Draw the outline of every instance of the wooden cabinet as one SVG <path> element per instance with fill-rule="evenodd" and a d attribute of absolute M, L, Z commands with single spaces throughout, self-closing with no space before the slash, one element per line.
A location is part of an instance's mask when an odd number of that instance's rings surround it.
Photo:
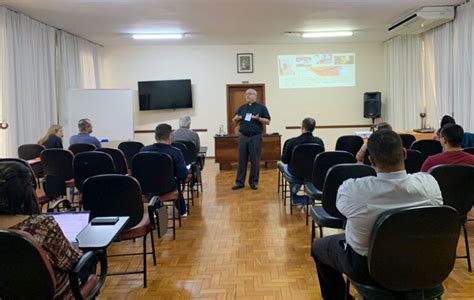
<path fill-rule="evenodd" d="M 239 137 L 236 135 L 230 135 L 226 136 L 215 136 L 215 160 L 220 166 L 220 170 L 229 170 L 232 168 L 231 163 L 238 163 L 238 145 Z M 277 163 L 280 159 L 281 155 L 281 135 L 263 135 L 261 162 L 264 162 L 267 168 L 275 168 Z"/>

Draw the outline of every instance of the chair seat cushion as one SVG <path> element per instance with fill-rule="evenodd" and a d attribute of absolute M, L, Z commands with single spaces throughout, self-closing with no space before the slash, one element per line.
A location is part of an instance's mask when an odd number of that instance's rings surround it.
<path fill-rule="evenodd" d="M 150 231 L 151 227 L 150 225 L 149 214 L 147 210 L 145 210 L 142 219 L 138 224 L 131 228 L 125 229 L 121 232 L 120 236 L 121 240 L 126 240 L 140 237 L 144 236 Z"/>
<path fill-rule="evenodd" d="M 97 285 L 99 281 L 99 277 L 96 275 L 90 275 L 86 283 L 82 284 L 80 288 L 80 292 L 84 299 L 87 299 L 90 294 L 92 291 Z"/>
<path fill-rule="evenodd" d="M 312 206 L 310 209 L 310 214 L 313 219 L 318 226 L 322 227 L 335 228 L 344 229 L 345 221 L 345 220 L 338 218 L 332 216 L 327 213 L 322 206 Z"/>
<path fill-rule="evenodd" d="M 388 290 L 384 288 L 377 285 L 365 285 L 357 283 L 351 280 L 351 282 L 354 286 L 358 293 L 365 298 L 372 299 L 433 299 L 440 296 L 445 292 L 442 285 L 433 286 L 435 287 L 415 291 L 399 292 Z M 423 292 L 423 297 L 421 296 Z"/>
<path fill-rule="evenodd" d="M 291 184 L 302 184 L 304 183 L 304 179 L 303 178 L 299 178 L 294 176 L 288 172 L 287 171 L 283 171 L 283 175 L 287 181 Z"/>
<path fill-rule="evenodd" d="M 321 200 L 322 198 L 322 191 L 318 190 L 312 183 L 307 183 L 309 182 L 305 183 L 305 192 L 311 199 L 316 200 Z"/>

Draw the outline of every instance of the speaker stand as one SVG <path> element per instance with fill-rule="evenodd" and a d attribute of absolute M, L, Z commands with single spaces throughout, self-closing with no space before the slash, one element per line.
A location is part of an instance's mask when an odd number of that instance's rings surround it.
<path fill-rule="evenodd" d="M 372 121 L 371 130 L 369 131 L 374 132 L 375 128 L 375 119 L 377 119 L 372 117 L 372 119 L 371 117 Z"/>

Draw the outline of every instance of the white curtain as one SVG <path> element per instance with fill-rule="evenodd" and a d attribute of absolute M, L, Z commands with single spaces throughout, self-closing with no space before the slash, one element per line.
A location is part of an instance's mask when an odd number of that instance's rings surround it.
<path fill-rule="evenodd" d="M 74 36 L 63 31 L 59 31 L 59 51 L 60 55 L 59 62 L 60 69 L 59 76 L 59 101 L 60 121 L 66 128 L 69 122 L 77 123 L 77 120 L 68 120 L 67 94 L 69 89 L 74 88 L 100 88 L 100 83 L 99 64 L 101 47 L 85 40 Z M 65 133 L 68 135 L 75 133 Z"/>
<path fill-rule="evenodd" d="M 50 125 L 57 122 L 55 70 L 55 29 L 34 20 L 22 14 L 0 7 L 1 38 L 0 63 L 2 74 L 1 96 L 2 104 L 2 121 L 9 123 L 9 129 L 0 131 L 1 157 L 16 156 L 17 147 L 21 144 L 28 143 L 35 143 L 46 131 Z"/>
<path fill-rule="evenodd" d="M 453 23 L 451 22 L 425 33 L 424 37 L 425 55 L 425 88 L 430 124 L 437 128 L 443 115 L 452 115 L 454 110 L 454 98 L 453 79 L 454 73 L 452 40 L 453 42 Z"/>
<path fill-rule="evenodd" d="M 471 4 L 466 4 L 458 7 L 456 18 L 453 24 L 453 64 L 454 70 L 453 83 L 454 91 L 453 95 L 454 101 L 454 116 L 457 123 L 464 127 L 465 131 L 474 132 L 474 106 L 473 102 L 474 96 L 473 80 L 474 74 L 474 63 L 473 59 L 474 53 L 474 6 Z"/>
<path fill-rule="evenodd" d="M 385 62 L 386 84 L 387 89 L 386 96 L 386 105 L 387 121 L 397 130 L 410 130 L 420 127 L 420 119 L 419 114 L 426 111 L 422 99 L 422 41 L 420 36 L 416 35 L 402 35 L 385 42 Z"/>

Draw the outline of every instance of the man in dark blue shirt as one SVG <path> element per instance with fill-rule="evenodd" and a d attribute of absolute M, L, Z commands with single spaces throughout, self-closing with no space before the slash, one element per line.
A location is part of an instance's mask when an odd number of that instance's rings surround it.
<path fill-rule="evenodd" d="M 239 124 L 239 130 L 240 134 L 239 141 L 239 164 L 236 178 L 236 182 L 232 189 L 236 190 L 244 187 L 248 159 L 250 158 L 251 164 L 249 180 L 250 187 L 253 189 L 258 189 L 259 173 L 259 167 L 261 151 L 262 141 L 263 126 L 269 124 L 271 118 L 266 107 L 263 105 L 256 102 L 257 96 L 257 92 L 253 89 L 248 89 L 245 93 L 246 104 L 239 107 L 232 120 L 235 124 Z"/>
<path fill-rule="evenodd" d="M 188 176 L 188 170 L 186 166 L 182 152 L 178 149 L 171 146 L 171 137 L 172 127 L 167 124 L 159 124 L 155 130 L 155 137 L 156 143 L 151 145 L 146 146 L 141 149 L 141 152 L 148 151 L 163 153 L 169 154 L 172 158 L 174 163 L 174 169 L 176 178 L 181 181 L 186 180 Z M 180 194 L 179 202 L 180 212 L 181 216 L 187 216 L 186 208 L 186 204 L 182 195 Z M 179 186 L 179 182 L 177 182 L 177 186 Z"/>
<path fill-rule="evenodd" d="M 76 144 L 79 143 L 85 143 L 92 144 L 96 146 L 96 148 L 101 148 L 101 144 L 99 140 L 97 138 L 90 135 L 93 131 L 92 128 L 93 130 L 92 124 L 90 119 L 82 119 L 78 121 L 78 125 L 79 133 L 70 137 L 70 145 Z"/>

